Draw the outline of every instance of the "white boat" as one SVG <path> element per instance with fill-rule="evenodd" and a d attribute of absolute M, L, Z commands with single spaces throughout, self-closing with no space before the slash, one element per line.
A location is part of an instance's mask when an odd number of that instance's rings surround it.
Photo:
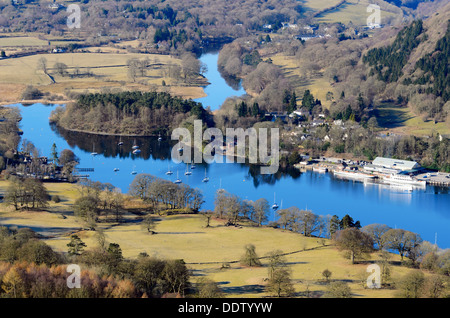
<path fill-rule="evenodd" d="M 135 150 L 139 148 L 139 147 L 136 143 L 136 141 L 135 141 L 132 147 L 133 150 Z"/>
<path fill-rule="evenodd" d="M 95 151 L 95 147 L 93 144 L 93 151 L 91 153 L 92 156 L 95 156 L 99 154 L 96 152 Z"/>
<path fill-rule="evenodd" d="M 276 208 L 277 210 L 279 206 L 278 205 L 276 202 L 275 197 L 275 192 L 274 194 L 274 204 L 272 205 L 272 209 L 276 210 Z"/>
<path fill-rule="evenodd" d="M 120 171 L 119 170 L 119 168 L 114 168 L 114 172 Z"/>
<path fill-rule="evenodd" d="M 179 179 L 178 174 L 178 170 L 177 173 L 177 179 L 173 182 L 176 184 L 182 183 L 183 182 Z"/>
<path fill-rule="evenodd" d="M 138 154 L 142 152 L 141 151 L 140 149 L 136 149 L 135 150 L 134 149 L 132 153 L 134 154 Z"/>
<path fill-rule="evenodd" d="M 161 135 L 159 133 L 158 140 L 159 141 L 163 140 L 162 139 Z"/>
<path fill-rule="evenodd" d="M 185 173 L 185 175 L 191 175 L 192 173 L 193 172 L 189 171 L 189 168 L 187 164 L 187 169 Z"/>
<path fill-rule="evenodd" d="M 166 171 L 166 175 L 172 175 L 173 173 L 170 169 L 170 168 L 169 166 L 167 173 Z"/>
<path fill-rule="evenodd" d="M 365 173 L 349 171 L 347 170 L 336 170 L 333 172 L 335 176 L 340 177 L 345 179 L 360 180 L 362 181 L 370 179 L 374 179 L 375 177 L 374 175 L 370 175 Z"/>
<path fill-rule="evenodd" d="M 313 167 L 313 171 L 316 172 L 321 173 L 325 173 L 329 170 L 327 168 L 323 167 Z"/>
<path fill-rule="evenodd" d="M 206 174 L 206 167 L 205 170 L 205 176 L 202 180 L 202 182 L 206 182 L 204 183 L 209 182 L 209 179 Z"/>
<path fill-rule="evenodd" d="M 397 174 L 392 174 L 388 176 L 383 176 L 383 182 L 390 184 L 405 185 L 411 185 L 421 187 L 426 187 L 426 181 L 416 179 L 409 175 Z"/>

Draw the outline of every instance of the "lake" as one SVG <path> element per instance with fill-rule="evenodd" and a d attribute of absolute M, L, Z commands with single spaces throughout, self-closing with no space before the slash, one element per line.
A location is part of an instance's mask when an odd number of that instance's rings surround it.
<path fill-rule="evenodd" d="M 294 205 L 302 209 L 306 208 L 320 215 L 336 215 L 341 218 L 347 213 L 364 226 L 373 223 L 379 223 L 419 233 L 423 239 L 434 243 L 437 234 L 437 242 L 440 248 L 450 248 L 450 196 L 448 188 L 428 187 L 424 190 L 416 190 L 410 193 L 394 191 L 379 185 L 366 185 L 362 183 L 335 179 L 332 175 L 312 172 L 301 173 L 297 170 L 286 173 L 279 172 L 273 175 L 260 175 L 258 167 L 235 163 L 227 163 L 197 164 L 191 176 L 185 176 L 186 164 L 173 164 L 170 158 L 171 146 L 170 140 L 159 141 L 155 138 L 121 138 L 124 143 L 122 147 L 117 146 L 120 137 L 92 135 L 64 131 L 48 124 L 49 113 L 57 106 L 38 104 L 27 106 L 17 104 L 23 118 L 21 125 L 23 136 L 41 150 L 42 155 L 50 156 L 52 143 L 56 144 L 58 152 L 69 148 L 81 159 L 80 168 L 94 168 L 94 172 L 88 172 L 93 181 L 109 182 L 126 193 L 134 177 L 130 172 L 147 173 L 173 181 L 177 178 L 177 173 L 184 183 L 202 190 L 205 200 L 204 209 L 213 209 L 214 194 L 220 187 L 245 199 L 256 200 L 264 197 L 272 204 L 275 200 L 283 209 Z M 207 79 L 213 84 L 205 89 L 209 97 L 197 100 L 215 110 L 228 96 L 245 94 L 242 88 L 228 85 L 217 70 L 217 54 L 204 54 L 201 60 L 208 65 Z M 131 147 L 135 143 L 139 144 L 142 151 L 141 155 L 133 155 Z M 170 168 L 175 173 L 169 177 L 164 173 Z M 210 179 L 209 183 L 201 182 L 206 173 Z M 90 154 L 93 150 L 98 153 L 97 157 Z M 273 211 L 270 219 L 276 219 Z M 120 171 L 114 172 L 115 167 Z M 219 95 L 222 91 L 227 93 Z"/>

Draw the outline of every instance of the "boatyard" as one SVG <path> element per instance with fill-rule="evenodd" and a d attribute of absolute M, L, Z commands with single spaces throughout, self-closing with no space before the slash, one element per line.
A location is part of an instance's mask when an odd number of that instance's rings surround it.
<path fill-rule="evenodd" d="M 329 172 L 338 178 L 363 182 L 371 181 L 385 184 L 410 186 L 420 188 L 426 187 L 427 185 L 432 186 L 450 187 L 450 173 L 431 171 L 421 166 L 415 161 L 400 160 L 396 159 L 378 157 L 371 162 L 322 157 L 317 159 L 310 159 L 301 162 L 295 166 L 301 170 L 311 170 L 318 173 L 324 173 Z"/>

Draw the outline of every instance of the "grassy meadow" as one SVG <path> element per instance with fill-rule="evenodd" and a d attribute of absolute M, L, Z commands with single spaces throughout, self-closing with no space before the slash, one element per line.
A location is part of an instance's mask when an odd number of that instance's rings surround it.
<path fill-rule="evenodd" d="M 141 43 L 137 40 L 132 41 L 124 41 L 113 46 L 87 47 L 84 53 L 57 53 L 37 54 L 15 58 L 0 60 L 0 103 L 4 104 L 21 101 L 21 94 L 28 85 L 38 87 L 43 93 L 47 93 L 52 96 L 52 101 L 62 101 L 67 100 L 67 92 L 97 92 L 107 90 L 139 90 L 143 91 L 156 90 L 165 90 L 172 94 L 188 99 L 195 99 L 205 96 L 203 88 L 196 84 L 190 84 L 181 79 L 174 79 L 168 75 L 170 66 L 181 65 L 181 60 L 168 55 L 136 53 L 129 53 L 130 49 L 137 49 Z M 43 40 L 35 36 L 28 36 L 16 35 L 8 37 L 0 37 L 0 50 L 5 51 L 7 56 L 28 49 L 34 49 L 51 45 L 56 46 L 69 43 L 66 39 L 58 39 Z M 130 78 L 128 63 L 129 59 L 149 60 L 150 65 L 147 69 L 144 77 L 140 74 L 134 78 Z M 60 76 L 55 68 L 55 63 L 64 63 L 67 67 L 67 75 Z M 46 58 L 48 76 L 38 67 L 40 58 Z M 80 76 L 76 77 L 70 76 L 77 68 L 80 73 L 90 72 L 93 76 Z"/>
<path fill-rule="evenodd" d="M 367 19 L 372 12 L 367 13 L 367 7 L 371 4 L 375 4 L 379 3 L 381 8 L 381 23 L 384 24 L 386 20 L 396 18 L 399 12 L 393 12 L 396 10 L 388 10 L 389 6 L 386 2 L 382 1 L 356 0 L 347 0 L 346 2 L 334 10 L 328 11 L 318 16 L 317 19 L 322 23 L 334 23 L 338 22 L 346 24 L 351 23 L 357 26 L 362 26 L 367 24 Z M 332 7 L 341 2 L 336 0 L 332 1 L 320 0 L 319 1 L 307 0 L 305 5 L 317 11 Z"/>
<path fill-rule="evenodd" d="M 297 297 L 310 296 L 320 296 L 325 292 L 327 285 L 321 273 L 326 269 L 332 272 L 331 281 L 344 281 L 348 283 L 355 297 L 386 298 L 395 297 L 396 291 L 392 289 L 368 289 L 363 286 L 367 276 L 366 266 L 378 258 L 376 252 L 360 264 L 353 265 L 333 246 L 331 241 L 305 237 L 299 234 L 288 231 L 266 227 L 253 227 L 243 222 L 241 227 L 224 226 L 225 220 L 212 219 L 208 228 L 203 215 L 186 215 L 158 216 L 154 236 L 148 233 L 141 227 L 136 215 L 127 212 L 122 223 L 100 223 L 99 227 L 103 229 L 108 243 L 117 243 L 121 246 L 124 257 L 135 258 L 142 252 L 165 259 L 183 259 L 192 272 L 191 282 L 195 283 L 198 278 L 205 276 L 216 281 L 228 297 L 250 298 L 268 296 L 265 290 L 266 280 L 268 273 L 267 261 L 264 257 L 271 251 L 280 250 L 287 255 L 285 257 L 291 271 Z M 30 227 L 43 235 L 43 240 L 57 251 L 66 252 L 70 235 L 76 232 L 87 245 L 88 249 L 96 246 L 95 231 L 83 231 L 83 222 L 73 216 L 72 205 L 79 194 L 76 185 L 63 183 L 45 183 L 50 195 L 58 195 L 62 199 L 60 203 L 51 202 L 47 211 L 15 211 L 3 203 L 0 206 L 0 225 Z M 241 265 L 239 261 L 244 252 L 245 244 L 254 244 L 262 263 L 261 267 L 249 267 Z M 393 255 L 392 277 L 394 280 L 411 270 L 398 264 L 399 256 Z M 0 190 L 3 194 L 9 181 L 0 181 Z"/>
<path fill-rule="evenodd" d="M 439 122 L 435 123 L 432 119 L 426 121 L 420 116 L 415 115 L 413 111 L 408 107 L 401 107 L 387 102 L 377 106 L 376 115 L 379 126 L 386 129 L 391 132 L 399 134 L 403 134 L 419 136 L 428 136 L 437 133 L 444 135 L 450 134 L 450 117 L 444 122 Z"/>

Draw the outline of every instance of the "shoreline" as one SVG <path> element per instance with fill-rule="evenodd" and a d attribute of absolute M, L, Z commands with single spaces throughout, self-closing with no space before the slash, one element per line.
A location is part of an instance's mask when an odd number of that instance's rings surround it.
<path fill-rule="evenodd" d="M 70 132 L 74 132 L 88 134 L 104 136 L 133 137 L 155 137 L 159 136 L 158 134 L 154 134 L 150 135 L 144 134 L 139 135 L 137 134 L 124 134 L 114 133 L 100 132 L 96 132 L 78 129 L 72 129 L 66 128 L 57 124 L 56 122 L 50 122 L 50 124 L 54 124 L 60 128 Z"/>
<path fill-rule="evenodd" d="M 0 106 L 8 107 L 9 106 L 13 106 L 16 104 L 23 104 L 21 105 L 28 104 L 32 105 L 35 104 L 40 103 L 45 105 L 46 104 L 60 105 L 65 104 L 72 102 L 74 102 L 74 100 L 62 100 L 52 101 L 45 99 L 37 99 L 35 100 L 30 100 L 10 101 L 6 102 L 4 101 L 0 102 Z"/>

